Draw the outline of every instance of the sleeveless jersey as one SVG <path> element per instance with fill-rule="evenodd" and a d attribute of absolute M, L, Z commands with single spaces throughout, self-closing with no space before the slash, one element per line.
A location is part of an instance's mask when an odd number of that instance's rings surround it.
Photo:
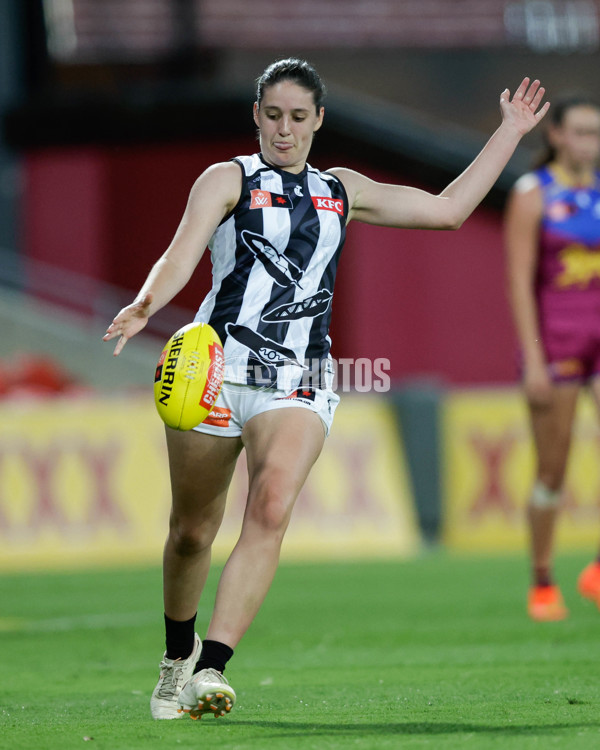
<path fill-rule="evenodd" d="M 344 187 L 336 177 L 323 173 L 307 165 L 301 173 L 293 174 L 268 165 L 259 154 L 234 158 L 242 170 L 241 198 L 231 213 L 223 219 L 210 241 L 213 283 L 195 318 L 214 327 L 223 342 L 226 366 L 226 381 L 289 391 L 309 382 L 320 389 L 330 385 L 331 367 L 329 328 L 336 271 L 345 236 L 348 202 Z"/>
<path fill-rule="evenodd" d="M 591 292 L 597 299 L 600 292 L 600 173 L 596 173 L 592 184 L 585 186 L 572 186 L 555 165 L 547 165 L 536 171 L 543 197 L 543 214 L 540 228 L 537 282 L 538 294 L 553 296 L 557 294 L 573 296 Z"/>
<path fill-rule="evenodd" d="M 572 381 L 583 382 L 600 371 L 600 174 L 596 173 L 591 185 L 572 185 L 557 165 L 550 164 L 535 172 L 543 197 L 543 216 L 540 224 L 536 292 L 540 331 L 552 379 L 556 381 Z"/>

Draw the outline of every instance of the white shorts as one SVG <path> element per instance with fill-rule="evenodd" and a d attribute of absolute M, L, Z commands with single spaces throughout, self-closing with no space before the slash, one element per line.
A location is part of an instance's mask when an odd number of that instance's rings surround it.
<path fill-rule="evenodd" d="M 206 434 L 229 437 L 237 437 L 241 435 L 245 423 L 254 416 L 267 411 L 281 408 L 298 407 L 311 410 L 319 416 L 328 436 L 333 420 L 335 410 L 340 400 L 339 396 L 331 390 L 323 390 L 314 388 L 298 389 L 291 392 L 225 382 L 212 410 L 206 419 L 193 430 Z"/>

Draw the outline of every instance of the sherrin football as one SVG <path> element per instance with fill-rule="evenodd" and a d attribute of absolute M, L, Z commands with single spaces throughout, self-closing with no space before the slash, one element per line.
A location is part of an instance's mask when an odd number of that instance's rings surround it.
<path fill-rule="evenodd" d="M 222 386 L 225 370 L 225 363 L 223 349 L 218 335 L 212 327 L 205 323 L 190 323 L 180 329 L 169 339 L 160 356 L 155 372 L 154 389 L 155 402 L 160 417 L 171 428 L 184 431 L 189 430 L 201 423 L 208 415 L 213 407 Z"/>

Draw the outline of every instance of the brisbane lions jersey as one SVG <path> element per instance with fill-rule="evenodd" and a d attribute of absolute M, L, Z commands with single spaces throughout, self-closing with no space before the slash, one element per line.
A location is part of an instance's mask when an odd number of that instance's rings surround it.
<path fill-rule="evenodd" d="M 331 375 L 330 339 L 328 334 L 336 271 L 345 236 L 348 205 L 345 189 L 337 178 L 307 165 L 301 173 L 293 174 L 268 165 L 259 154 L 234 158 L 242 170 L 241 196 L 236 206 L 222 221 L 210 241 L 213 287 L 200 307 L 195 320 L 212 324 L 223 342 L 226 366 L 225 381 L 288 390 L 309 383 L 318 388 L 326 387 Z"/>
<path fill-rule="evenodd" d="M 537 285 L 539 292 L 580 296 L 582 292 L 592 292 L 597 302 L 600 291 L 600 173 L 596 172 L 592 182 L 586 185 L 572 185 L 559 166 L 551 164 L 534 172 L 542 189 L 544 207 L 539 239 L 539 255 Z"/>

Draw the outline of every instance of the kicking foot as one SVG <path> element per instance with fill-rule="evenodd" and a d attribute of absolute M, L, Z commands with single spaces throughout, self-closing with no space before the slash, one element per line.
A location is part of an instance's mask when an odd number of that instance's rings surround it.
<path fill-rule="evenodd" d="M 230 712 L 236 700 L 236 693 L 221 673 L 214 669 L 210 668 L 201 670 L 192 676 L 179 695 L 180 715 L 188 714 L 194 720 L 201 719 L 204 714 L 211 713 L 217 718 Z"/>

